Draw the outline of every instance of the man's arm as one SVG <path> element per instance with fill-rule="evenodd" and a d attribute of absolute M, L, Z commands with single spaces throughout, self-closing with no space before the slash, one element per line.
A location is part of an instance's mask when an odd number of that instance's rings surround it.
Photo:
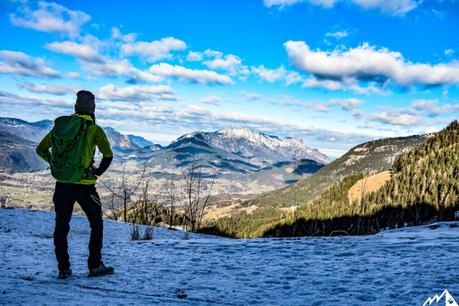
<path fill-rule="evenodd" d="M 51 132 L 49 132 L 41 141 L 37 147 L 36 149 L 36 153 L 43 159 L 47 162 L 49 163 L 50 161 L 51 156 L 49 148 L 50 150 L 51 146 Z"/>
<path fill-rule="evenodd" d="M 96 144 L 100 152 L 102 153 L 103 157 L 99 165 L 100 166 L 96 168 L 94 172 L 96 176 L 100 176 L 101 175 L 107 170 L 110 165 L 113 158 L 113 153 L 111 149 L 110 144 L 106 135 L 102 128 L 98 127 L 98 130 L 96 136 Z"/>

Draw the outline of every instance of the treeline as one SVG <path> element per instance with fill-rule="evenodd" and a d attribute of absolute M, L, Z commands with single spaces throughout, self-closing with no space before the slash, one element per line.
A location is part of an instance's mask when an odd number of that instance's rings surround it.
<path fill-rule="evenodd" d="M 308 219 L 300 218 L 292 222 L 282 222 L 264 233 L 262 237 L 284 237 L 307 236 L 324 236 L 347 235 L 361 235 L 374 234 L 384 229 L 391 229 L 414 225 L 419 225 L 432 220 L 453 220 L 455 212 L 459 207 L 448 207 L 441 211 L 441 219 L 438 211 L 434 206 L 424 203 L 417 203 L 410 206 L 404 206 L 382 205 L 370 215 L 345 215 L 328 219 Z"/>
<path fill-rule="evenodd" d="M 201 229 L 200 232 L 203 233 L 223 236 L 237 238 L 254 238 L 262 236 L 268 231 L 277 225 L 286 218 L 286 214 L 279 209 L 270 207 L 258 209 L 251 213 L 242 212 L 234 216 L 224 217 L 217 220 Z"/>
<path fill-rule="evenodd" d="M 331 187 L 311 201 L 301 206 L 296 213 L 286 214 L 270 209 L 269 218 L 260 219 L 258 215 L 240 215 L 219 220 L 210 227 L 213 232 L 236 237 L 323 235 L 348 234 L 367 234 L 376 232 L 384 228 L 425 223 L 432 220 L 447 220 L 454 217 L 454 211 L 459 209 L 459 123 L 455 120 L 448 127 L 429 138 L 423 143 L 411 151 L 401 154 L 394 162 L 391 168 L 391 178 L 377 191 L 364 194 L 358 199 L 349 204 L 348 193 L 349 189 L 358 181 L 365 177 L 361 174 L 355 174 L 345 177 L 341 183 Z"/>

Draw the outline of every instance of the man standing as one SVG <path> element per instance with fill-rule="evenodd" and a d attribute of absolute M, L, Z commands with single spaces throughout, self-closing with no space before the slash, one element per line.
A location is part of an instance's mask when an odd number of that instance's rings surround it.
<path fill-rule="evenodd" d="M 88 263 L 89 272 L 88 276 L 100 276 L 114 273 L 114 269 L 104 265 L 101 259 L 101 253 L 103 238 L 103 226 L 101 202 L 95 187 L 96 179 L 104 173 L 109 166 L 113 158 L 113 154 L 107 136 L 101 127 L 95 124 L 95 96 L 89 91 L 82 90 L 77 93 L 74 115 L 60 117 L 55 120 L 53 129 L 45 136 L 36 149 L 38 155 L 50 164 L 51 172 L 56 181 L 53 199 L 55 210 L 55 224 L 54 239 L 55 253 L 58 264 L 59 273 L 58 278 L 65 279 L 72 274 L 70 267 L 67 236 L 70 229 L 69 225 L 75 201 L 78 202 L 88 219 L 91 228 Z M 98 168 L 94 167 L 94 157 L 96 145 L 103 156 Z"/>

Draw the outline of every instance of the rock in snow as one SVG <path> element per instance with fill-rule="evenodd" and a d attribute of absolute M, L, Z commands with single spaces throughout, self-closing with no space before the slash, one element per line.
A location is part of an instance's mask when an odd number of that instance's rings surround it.
<path fill-rule="evenodd" d="M 57 281 L 52 236 L 54 217 L 52 213 L 14 209 L 0 209 L 0 304 L 68 304 L 95 305 L 136 304 L 182 305 L 422 305 L 428 298 L 447 290 L 455 298 L 459 298 L 459 226 L 458 222 L 438 223 L 438 227 L 421 226 L 387 231 L 371 236 L 349 237 L 309 237 L 290 239 L 269 239 L 235 240 L 192 234 L 188 240 L 183 239 L 184 233 L 155 227 L 153 240 L 132 242 L 129 238 L 129 224 L 105 220 L 104 261 L 117 269 L 114 275 L 93 279 L 86 276 L 86 262 L 89 227 L 85 217 L 74 216 L 71 225 L 69 246 L 74 277 L 63 281 Z"/>

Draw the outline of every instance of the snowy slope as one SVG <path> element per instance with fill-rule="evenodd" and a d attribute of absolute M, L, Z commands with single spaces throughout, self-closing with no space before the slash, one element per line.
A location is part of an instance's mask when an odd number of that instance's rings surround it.
<path fill-rule="evenodd" d="M 105 242 L 103 251 L 105 262 L 115 266 L 116 274 L 102 278 L 90 279 L 86 277 L 86 260 L 89 229 L 84 217 L 73 216 L 70 238 L 70 253 L 75 276 L 62 282 L 55 279 L 56 274 L 52 242 L 53 213 L 12 209 L 0 209 L 0 304 L 63 304 L 98 305 L 133 304 L 184 305 L 422 305 L 426 299 L 447 289 L 457 300 L 459 296 L 459 223 L 439 223 L 439 228 L 433 229 L 426 226 L 387 231 L 373 236 L 357 237 L 310 237 L 291 239 L 270 239 L 234 240 L 195 235 L 184 241 L 182 232 L 155 229 L 156 239 L 149 241 L 129 241 L 129 225 L 105 220 Z"/>

